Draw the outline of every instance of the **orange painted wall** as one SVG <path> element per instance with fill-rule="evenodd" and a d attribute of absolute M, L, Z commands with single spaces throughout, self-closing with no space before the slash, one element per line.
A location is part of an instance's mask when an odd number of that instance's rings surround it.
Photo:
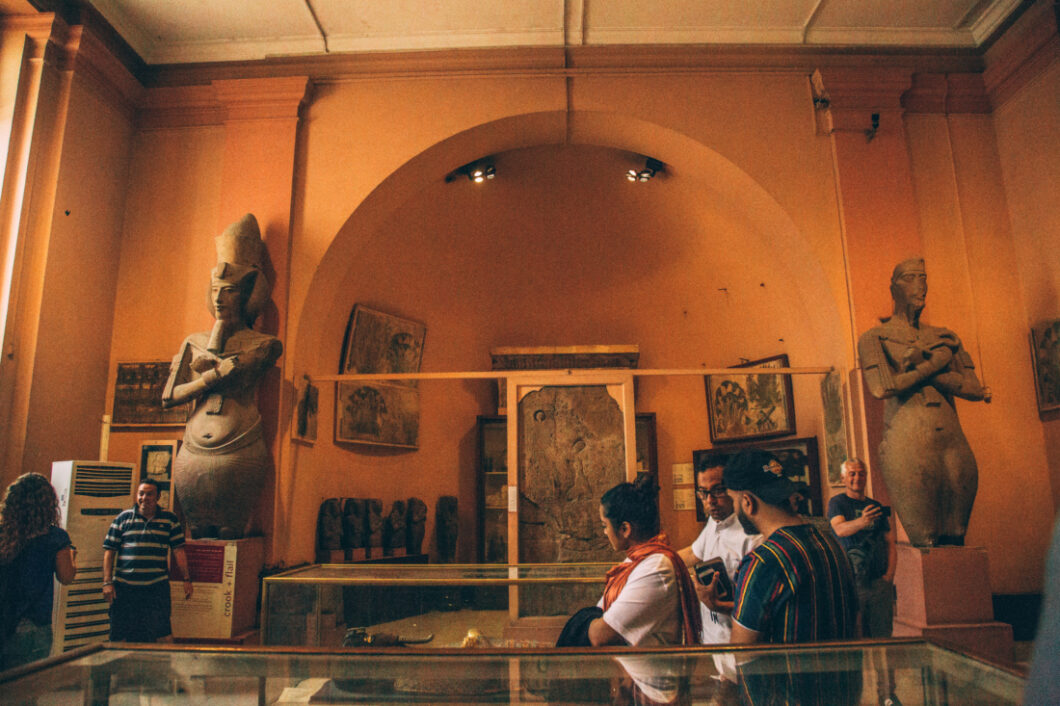
<path fill-rule="evenodd" d="M 486 369 L 490 346 L 639 343 L 642 367 L 720 366 L 786 351 L 794 366 L 853 366 L 853 337 L 832 144 L 815 129 L 808 77 L 796 71 L 664 75 L 387 78 L 326 82 L 316 86 L 299 128 L 292 194 L 273 195 L 262 208 L 291 204 L 290 279 L 283 367 L 285 389 L 304 374 L 334 374 L 350 309 L 358 302 L 427 322 L 424 371 Z M 1006 468 L 1044 468 L 1046 452 L 1034 415 L 1021 343 L 1029 308 L 1010 298 L 1027 285 L 1015 274 L 1027 237 L 1008 225 L 1001 172 L 1009 142 L 993 138 L 989 118 L 922 118 L 906 122 L 918 230 L 932 274 L 931 321 L 956 329 L 982 366 L 997 398 L 994 406 L 963 404 L 960 410 L 985 476 L 969 540 L 988 545 L 995 592 L 1020 592 L 1040 589 L 1040 544 L 1048 533 L 1050 507 L 1027 504 L 1004 480 Z M 224 125 L 141 130 L 132 139 L 123 205 L 113 231 L 92 233 L 106 251 L 120 231 L 117 282 L 100 284 L 116 292 L 110 332 L 100 335 L 108 409 L 117 361 L 169 359 L 186 334 L 211 326 L 204 297 L 224 201 Z M 493 388 L 484 382 L 424 382 L 419 451 L 411 452 L 332 444 L 333 391 L 322 385 L 318 440 L 313 446 L 285 443 L 275 485 L 269 563 L 310 560 L 319 500 L 331 496 L 423 497 L 432 509 L 439 494 L 458 494 L 461 505 L 460 559 L 474 558 L 474 415 L 492 412 Z M 638 389 L 638 410 L 657 413 L 664 524 L 680 545 L 697 533 L 694 514 L 673 512 L 670 467 L 708 444 L 702 381 L 697 377 L 643 381 Z M 819 379 L 796 380 L 796 415 L 800 437 L 820 433 Z M 445 184 L 443 175 L 474 158 L 496 154 L 499 177 L 482 190 L 463 180 Z M 142 440 L 180 436 L 179 430 L 114 431 L 110 458 L 136 460 Z M 648 153 L 668 163 L 667 174 L 646 185 L 630 185 L 620 175 L 641 157 Z M 42 433 L 62 431 L 44 417 L 63 401 L 44 395 L 34 418 Z M 79 350 L 68 380 L 101 368 L 99 355 Z M 94 417 L 94 402 L 77 399 L 78 421 Z M 54 253 L 56 274 L 73 274 L 76 264 Z M 1009 272 L 992 272 L 995 250 L 1009 258 Z M 888 212 L 867 193 L 865 214 Z M 66 188 L 94 181 L 72 170 Z M 94 114 L 81 98 L 74 124 Z M 42 340 L 50 351 L 62 350 L 59 333 Z M 69 199 L 90 200 L 93 191 L 73 189 Z M 101 136 L 92 146 L 122 152 Z M 93 453 L 87 431 L 76 449 Z M 290 419 L 280 416 L 280 439 L 289 432 Z"/>
<path fill-rule="evenodd" d="M 118 264 L 117 307 L 110 339 L 111 356 L 107 390 L 106 410 L 111 410 L 117 362 L 169 361 L 189 332 L 209 329 L 214 324 L 208 304 L 209 274 L 216 262 L 214 244 L 221 186 L 217 158 L 223 147 L 223 133 L 220 126 L 142 131 L 136 134 L 132 146 L 122 231 L 122 248 Z M 138 462 L 140 444 L 147 440 L 183 438 L 183 429 L 162 428 L 153 430 L 113 430 L 110 440 L 110 460 Z"/>
<path fill-rule="evenodd" d="M 133 131 L 128 115 L 100 97 L 94 86 L 75 74 L 63 139 L 46 269 L 24 464 L 24 471 L 49 472 L 53 460 L 98 456 L 103 401 L 106 395 L 110 357 L 110 330 L 115 317 L 116 263 L 120 255 L 128 155 Z"/>
<path fill-rule="evenodd" d="M 1057 108 L 1057 97 L 1060 93 L 1060 61 L 1054 60 L 1045 71 L 997 110 L 994 118 L 1006 199 L 1009 204 L 1015 256 L 1020 276 L 1019 291 L 1025 304 L 1025 318 L 1018 322 L 1024 326 L 1024 344 L 1029 327 L 1042 321 L 1060 318 L 1060 212 L 1056 207 L 1057 186 L 1060 182 L 1060 144 L 1056 137 L 1060 132 L 1060 112 Z M 1060 506 L 1060 414 L 1056 410 L 1043 414 L 1041 428 L 1046 449 L 1046 466 L 1051 482 L 1053 508 Z"/>

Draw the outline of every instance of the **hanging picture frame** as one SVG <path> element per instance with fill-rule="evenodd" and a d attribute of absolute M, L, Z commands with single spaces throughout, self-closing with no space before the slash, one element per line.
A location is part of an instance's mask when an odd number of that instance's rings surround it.
<path fill-rule="evenodd" d="M 693 464 L 697 480 L 697 490 L 699 472 L 715 465 L 723 465 L 737 453 L 748 448 L 763 449 L 775 455 L 781 463 L 784 476 L 796 484 L 798 491 L 795 510 L 799 514 L 810 516 L 823 516 L 824 512 L 820 474 L 820 466 L 818 450 L 818 442 L 816 437 L 804 437 L 741 445 L 725 445 L 724 447 L 693 451 Z M 706 522 L 706 516 L 697 498 L 697 516 L 701 522 Z"/>
<path fill-rule="evenodd" d="M 341 374 L 409 373 L 416 373 L 420 371 L 426 328 L 424 324 L 356 304 L 351 314 L 343 347 Z M 394 382 L 409 387 L 416 387 L 416 381 L 403 380 Z"/>
<path fill-rule="evenodd" d="M 712 443 L 738 442 L 756 439 L 764 439 L 794 434 L 796 429 L 791 375 L 751 374 L 737 372 L 740 368 L 757 367 L 788 368 L 789 364 L 787 354 L 783 354 L 736 365 L 732 373 L 705 376 L 709 432 Z"/>
<path fill-rule="evenodd" d="M 1039 323 L 1031 329 L 1031 342 L 1033 359 L 1035 384 L 1039 415 L 1060 409 L 1060 318 Z"/>

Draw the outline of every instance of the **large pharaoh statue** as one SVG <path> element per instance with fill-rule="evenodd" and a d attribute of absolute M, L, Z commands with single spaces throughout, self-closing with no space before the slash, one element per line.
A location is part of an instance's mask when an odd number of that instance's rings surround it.
<path fill-rule="evenodd" d="M 919 323 L 928 290 L 924 260 L 917 258 L 900 262 L 894 269 L 890 283 L 895 313 L 859 337 L 858 350 L 866 383 L 872 395 L 885 400 L 884 429 L 879 452 L 883 475 L 895 507 L 913 546 L 962 545 L 977 488 L 978 472 L 974 455 L 962 431 L 954 406 L 954 397 L 990 402 L 990 392 L 977 378 L 972 360 L 953 331 Z"/>
<path fill-rule="evenodd" d="M 256 332 L 250 328 L 269 296 L 270 287 L 263 272 L 266 254 L 255 216 L 248 214 L 230 226 L 216 239 L 218 263 L 212 272 L 209 303 L 216 320 L 212 330 L 188 335 L 172 364 L 162 401 L 165 408 L 194 401 L 195 406 L 186 426 L 184 441 L 174 465 L 174 485 L 193 537 L 241 538 L 246 535 L 270 466 L 270 459 L 262 434 L 262 425 L 256 398 L 258 384 L 283 351 L 281 342 L 273 336 Z"/>

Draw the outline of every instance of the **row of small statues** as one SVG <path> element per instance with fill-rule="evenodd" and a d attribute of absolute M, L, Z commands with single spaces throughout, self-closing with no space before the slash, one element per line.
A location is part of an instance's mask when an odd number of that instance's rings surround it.
<path fill-rule="evenodd" d="M 383 502 L 378 499 L 344 498 L 331 498 L 323 501 L 319 510 L 317 528 L 317 554 L 326 556 L 331 552 L 345 550 L 364 550 L 364 558 L 404 554 L 414 555 L 421 554 L 427 516 L 427 505 L 422 499 L 412 497 L 407 500 L 394 500 L 387 515 L 383 515 Z M 436 527 L 438 552 L 441 562 L 454 561 L 457 531 L 457 499 L 452 496 L 441 496 L 436 507 Z M 354 558 L 348 553 L 347 558 Z"/>

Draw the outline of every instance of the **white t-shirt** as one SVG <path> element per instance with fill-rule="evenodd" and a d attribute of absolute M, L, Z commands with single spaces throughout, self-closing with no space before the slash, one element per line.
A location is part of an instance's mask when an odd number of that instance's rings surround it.
<path fill-rule="evenodd" d="M 749 535 L 745 533 L 734 512 L 720 523 L 710 517 L 699 536 L 691 546 L 692 553 L 701 561 L 717 558 L 721 558 L 731 581 L 735 584 L 735 576 L 739 565 L 744 556 L 758 546 L 762 539 L 760 534 Z M 702 624 L 701 643 L 706 644 L 724 644 L 730 641 L 732 626 L 731 615 L 712 611 L 700 601 Z"/>
<path fill-rule="evenodd" d="M 679 590 L 671 561 L 664 554 L 656 553 L 648 556 L 633 568 L 624 587 L 617 598 L 602 616 L 605 623 L 619 634 L 632 646 L 674 645 L 681 643 L 682 626 Z M 603 608 L 603 598 L 596 605 Z"/>

